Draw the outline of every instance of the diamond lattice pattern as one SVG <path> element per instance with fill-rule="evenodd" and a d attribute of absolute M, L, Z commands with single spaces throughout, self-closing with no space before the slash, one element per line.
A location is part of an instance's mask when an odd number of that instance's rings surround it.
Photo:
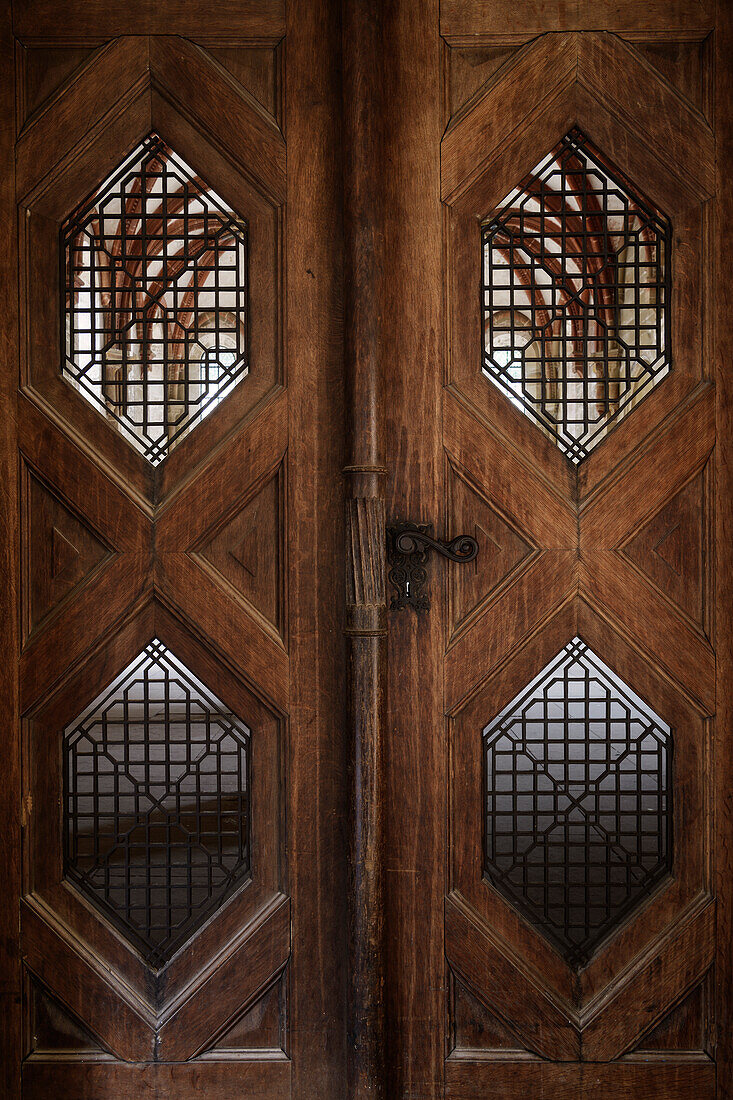
<path fill-rule="evenodd" d="M 65 875 L 127 938 L 153 968 L 161 967 L 247 877 L 250 869 L 249 809 L 250 730 L 215 698 L 159 641 L 154 640 L 64 733 L 65 810 Z"/>
<path fill-rule="evenodd" d="M 484 330 L 483 367 L 485 374 L 577 464 L 586 457 L 619 419 L 627 414 L 668 372 L 670 363 L 668 327 L 670 224 L 666 217 L 632 190 L 578 130 L 572 130 L 503 202 L 482 229 L 483 269 L 482 302 Z"/>
<path fill-rule="evenodd" d="M 483 731 L 486 791 L 485 872 L 488 881 L 555 945 L 572 966 L 580 966 L 627 913 L 645 899 L 672 868 L 670 779 L 672 739 L 670 728 L 579 639 L 575 637 Z"/>
<path fill-rule="evenodd" d="M 223 399 L 247 372 L 247 225 L 160 137 L 151 133 L 68 219 L 61 231 L 64 277 L 65 346 L 62 368 L 64 376 L 154 465 L 164 461 L 171 448 Z"/>

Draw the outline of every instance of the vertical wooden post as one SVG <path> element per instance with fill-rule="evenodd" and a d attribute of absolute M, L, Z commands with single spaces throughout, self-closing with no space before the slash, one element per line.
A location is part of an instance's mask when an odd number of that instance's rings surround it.
<path fill-rule="evenodd" d="M 384 412 L 382 390 L 380 344 L 383 237 L 379 159 L 381 152 L 382 36 L 380 4 L 369 0 L 342 0 L 343 63 L 345 363 L 350 424 L 349 464 L 344 468 L 347 479 L 347 636 L 349 669 L 350 735 L 352 744 L 350 816 L 349 1097 L 384 1098 L 385 1036 L 383 855 L 385 821 L 383 780 L 386 652 Z"/>

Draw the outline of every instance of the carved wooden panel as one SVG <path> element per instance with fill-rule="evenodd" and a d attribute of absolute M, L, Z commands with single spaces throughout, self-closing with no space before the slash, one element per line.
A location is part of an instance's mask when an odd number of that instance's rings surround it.
<path fill-rule="evenodd" d="M 523 1050 L 521 1043 L 504 1022 L 473 996 L 460 980 L 454 979 L 451 1016 L 452 1024 L 452 1044 L 455 1051 L 472 1051 L 491 1050 L 496 1051 Z"/>
<path fill-rule="evenodd" d="M 21 304 L 28 321 L 22 382 L 29 393 L 41 393 L 58 421 L 70 425 L 86 450 L 98 456 L 115 478 L 138 496 L 159 500 L 282 384 L 282 224 L 279 211 L 284 197 L 284 138 L 274 118 L 206 52 L 182 39 L 138 38 L 119 38 L 95 51 L 22 132 L 19 142 L 18 192 L 27 209 L 21 253 L 29 289 Z M 91 197 L 102 181 L 109 181 L 125 155 L 155 134 L 180 162 L 172 169 L 148 172 L 147 214 L 158 204 L 164 175 L 173 189 L 188 187 L 189 206 L 201 216 L 186 221 L 198 248 L 180 255 L 181 211 L 145 219 L 125 218 L 125 233 L 120 232 L 119 196 L 110 200 L 97 230 Z M 81 204 L 87 203 L 80 248 L 70 248 L 71 267 L 58 261 L 58 235 Z M 236 248 L 218 237 L 201 188 L 217 196 L 215 205 L 236 228 Z M 71 301 L 77 305 L 64 352 L 57 341 L 66 308 L 66 283 L 77 266 Z M 62 360 L 75 380 L 100 402 L 104 417 L 62 377 Z M 169 259 L 165 273 L 169 289 L 158 286 L 163 227 L 167 228 Z M 118 419 L 142 445 L 141 451 L 119 446 Z M 216 142 L 226 149 L 232 127 L 237 128 L 236 166 L 217 149 Z M 95 309 L 80 309 L 89 294 L 91 259 L 95 258 Z M 201 252 L 201 226 L 206 219 L 214 248 Z M 50 174 L 40 168 L 50 148 L 60 169 Z M 197 305 L 192 312 L 190 280 L 199 267 Z M 148 248 L 140 252 L 142 222 L 152 234 Z M 95 317 L 94 349 L 85 349 L 91 317 Z M 137 298 L 120 285 L 131 278 L 136 280 Z M 142 261 L 150 286 L 137 286 Z M 219 402 L 219 379 L 233 391 Z M 242 230 L 246 226 L 246 264 L 251 280 L 244 269 Z M 105 279 L 121 290 L 116 296 L 105 289 Z M 193 413 L 199 416 L 195 431 L 187 431 Z M 228 114 L 228 130 L 221 132 L 222 115 Z M 109 266 L 116 267 L 115 281 L 106 277 Z M 110 253 L 110 264 L 96 262 Z M 206 85 L 208 96 L 195 96 Z"/>
<path fill-rule="evenodd" d="M 36 271 L 22 298 L 28 329 L 21 402 L 24 596 L 28 637 L 20 676 L 28 751 L 24 780 L 26 856 L 22 927 L 24 960 L 35 985 L 27 997 L 26 1033 L 34 1069 L 26 1077 L 30 1093 L 44 1058 L 56 1092 L 85 1090 L 60 1078 L 64 1050 L 76 1059 L 92 1050 L 108 1076 L 93 1089 L 120 1094 L 114 1076 L 128 1063 L 180 1063 L 199 1055 L 206 1076 L 209 1056 L 229 1068 L 221 1081 L 236 1082 L 238 1050 L 262 1061 L 262 1095 L 281 1088 L 287 1036 L 291 915 L 285 872 L 285 731 L 290 699 L 285 592 L 287 401 L 281 383 L 281 208 L 285 194 L 284 139 L 273 117 L 231 73 L 237 66 L 273 110 L 279 111 L 279 66 L 272 46 L 253 46 L 253 57 L 227 53 L 228 68 L 191 43 L 159 37 L 115 40 L 80 57 L 69 81 L 63 68 L 32 94 L 47 101 L 22 131 L 19 185 L 26 207 L 24 263 Z M 226 113 L 238 134 L 235 153 L 223 155 L 217 120 Z M 189 1095 L 189 1076 L 182 1074 L 180 1096 Z M 230 1044 L 211 1049 L 231 1030 Z"/>
<path fill-rule="evenodd" d="M 26 1054 L 40 1056 L 45 1054 L 58 1055 L 89 1055 L 102 1053 L 103 1049 L 96 1038 L 37 982 L 29 978 L 27 982 L 26 1009 L 28 1017 L 26 1025 L 26 1031 L 28 1047 Z"/>
<path fill-rule="evenodd" d="M 246 1052 L 259 1051 L 282 1052 L 286 1039 L 286 993 L 284 979 L 280 978 L 261 995 L 256 1001 L 217 1041 L 202 1057 L 212 1053 L 234 1055 Z"/>
<path fill-rule="evenodd" d="M 451 466 L 448 485 L 451 532 L 467 533 L 477 540 L 480 550 L 473 562 L 451 573 L 451 618 L 453 630 L 458 630 L 469 615 L 511 577 L 520 566 L 536 551 L 529 536 L 510 524 L 504 516 L 484 498 L 467 476 Z"/>
<path fill-rule="evenodd" d="M 94 47 L 84 46 L 47 46 L 35 45 L 16 46 L 16 55 L 19 65 L 19 84 L 18 93 L 20 121 L 23 123 L 53 95 L 56 91 L 87 59 L 94 51 Z"/>
<path fill-rule="evenodd" d="M 709 557 L 707 543 L 710 497 L 707 472 L 703 471 L 695 477 L 634 534 L 621 548 L 621 553 L 628 558 L 664 593 L 700 625 L 704 625 L 706 604 Z"/>
<path fill-rule="evenodd" d="M 701 1004 L 682 1007 L 709 967 L 713 949 L 706 806 L 714 675 L 710 625 L 711 492 L 707 464 L 714 442 L 713 407 L 697 313 L 708 289 L 703 279 L 705 204 L 711 188 L 709 133 L 695 105 L 678 106 L 679 98 L 633 47 L 608 34 L 549 34 L 531 41 L 497 40 L 486 29 L 480 42 L 449 34 L 443 93 L 449 116 L 441 147 L 447 369 L 442 422 L 446 464 L 445 515 L 462 530 L 484 527 L 504 553 L 485 539 L 471 576 L 456 573 L 447 583 L 451 628 L 445 659 L 445 706 L 450 744 L 446 955 L 455 979 L 446 1095 L 478 1096 L 495 1087 L 508 1098 L 542 1088 L 538 1059 L 562 1062 L 622 1059 L 655 1028 L 700 1052 Z M 660 384 L 640 403 L 634 388 L 642 375 L 629 368 L 629 413 L 621 418 L 601 329 L 625 322 L 623 294 L 604 317 L 602 303 L 624 265 L 613 246 L 594 254 L 590 238 L 603 221 L 637 209 L 634 197 L 646 196 L 666 266 L 663 285 L 638 287 L 669 311 L 656 327 Z M 593 689 L 541 677 L 560 653 L 598 657 Z M 562 317 L 566 300 L 575 319 L 554 373 L 540 329 Z M 576 367 L 586 380 L 576 394 L 582 406 L 601 385 L 603 400 L 573 424 L 563 412 Z M 691 52 L 669 61 L 684 86 L 699 88 L 701 77 Z M 632 871 L 623 831 L 632 847 L 650 858 L 651 877 Z M 619 1064 L 597 1087 L 623 1094 L 625 1069 Z M 642 740 L 612 745 L 626 718 Z M 643 109 L 626 101 L 629 82 L 646 89 Z M 644 337 L 634 353 L 619 327 L 617 346 L 645 360 Z M 568 1068 L 556 1081 L 573 1092 L 581 1078 Z M 639 894 L 621 900 L 620 872 Z M 673 140 L 678 162 L 674 168 L 659 139 Z M 613 853 L 603 871 L 596 859 L 607 840 Z M 703 1056 L 698 1054 L 699 1074 L 702 1089 L 711 1080 Z M 617 812 L 616 840 L 599 839 Z M 616 183 L 583 186 L 598 171 Z M 636 302 L 633 326 L 643 326 L 644 303 Z M 578 937 L 564 921 L 572 911 L 579 919 Z M 529 431 L 527 406 L 543 424 Z M 583 135 L 567 156 L 567 134 Z M 502 521 L 489 531 L 487 509 Z M 592 368 L 599 353 L 606 367 L 595 375 Z M 569 848 L 552 855 L 557 837 Z M 566 455 L 556 453 L 564 432 Z"/>
<path fill-rule="evenodd" d="M 237 593 L 253 604 L 262 615 L 278 629 L 282 630 L 283 598 L 283 556 L 281 544 L 284 498 L 283 472 L 281 468 L 197 551 L 197 555 L 210 565 Z"/>
<path fill-rule="evenodd" d="M 26 599 L 27 629 L 29 633 L 41 624 L 45 617 L 106 559 L 113 553 L 99 535 L 26 468 L 24 490 L 25 526 L 27 542 L 24 548 L 28 572 Z"/>
<path fill-rule="evenodd" d="M 658 1051 L 697 1052 L 710 1054 L 713 1029 L 713 988 L 712 975 L 708 974 L 692 991 L 682 998 L 679 1004 L 640 1041 L 636 1049 L 640 1051 Z"/>
<path fill-rule="evenodd" d="M 280 122 L 282 110 L 282 42 L 276 46 L 256 46 L 241 44 L 214 44 L 208 39 L 200 39 L 199 44 L 242 85 L 273 118 Z"/>

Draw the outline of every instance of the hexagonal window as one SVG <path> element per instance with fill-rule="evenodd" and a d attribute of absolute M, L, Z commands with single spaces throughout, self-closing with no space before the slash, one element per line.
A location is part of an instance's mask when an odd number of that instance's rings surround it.
<path fill-rule="evenodd" d="M 151 133 L 61 226 L 65 331 L 62 373 L 154 466 L 164 460 L 171 449 L 232 390 L 248 371 L 247 338 L 247 225 L 164 141 Z"/>
<path fill-rule="evenodd" d="M 160 968 L 246 879 L 250 870 L 250 731 L 158 641 L 154 640 L 64 732 L 64 876 L 116 926 L 153 968 Z"/>
<path fill-rule="evenodd" d="M 670 873 L 672 864 L 671 766 L 672 738 L 670 727 L 576 636 L 483 731 L 486 804 L 484 872 L 489 882 L 556 946 L 572 967 L 583 966 L 602 939 Z"/>
<path fill-rule="evenodd" d="M 668 219 L 632 189 L 578 130 L 571 131 L 502 202 L 482 230 L 483 371 L 576 464 L 583 460 L 611 429 L 670 371 L 669 322 L 671 225 Z"/>

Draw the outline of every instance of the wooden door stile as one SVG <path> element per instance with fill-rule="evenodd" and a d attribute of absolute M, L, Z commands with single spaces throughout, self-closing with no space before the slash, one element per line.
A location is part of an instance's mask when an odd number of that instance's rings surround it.
<path fill-rule="evenodd" d="M 714 238 L 717 243 L 715 262 L 716 289 L 715 306 L 717 444 L 716 449 L 716 569 L 715 609 L 717 685 L 715 772 L 715 822 L 714 847 L 717 857 L 717 901 L 715 1035 L 717 1094 L 720 1100 L 733 1098 L 733 683 L 733 257 L 731 253 L 731 226 L 733 222 L 733 109 L 733 7 L 724 0 L 718 0 L 716 27 L 716 81 L 717 195 Z"/>
<path fill-rule="evenodd" d="M 345 629 L 349 675 L 349 810 L 350 864 L 349 887 L 349 1095 L 356 1100 L 385 1098 L 385 983 L 384 964 L 385 750 L 387 634 L 385 576 L 385 429 L 380 299 L 383 276 L 382 134 L 383 36 L 382 5 L 363 0 L 344 0 L 342 11 L 344 150 L 344 244 L 345 370 L 348 397 L 349 439 L 348 463 L 344 469 L 347 486 L 347 605 Z"/>

